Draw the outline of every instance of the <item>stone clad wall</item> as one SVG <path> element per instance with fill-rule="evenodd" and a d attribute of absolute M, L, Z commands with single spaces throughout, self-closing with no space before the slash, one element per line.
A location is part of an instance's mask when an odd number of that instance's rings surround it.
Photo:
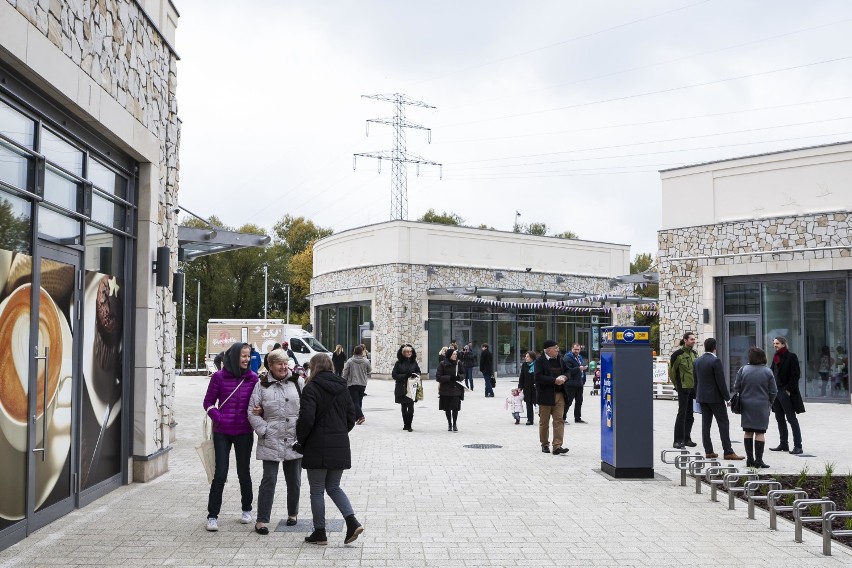
<path fill-rule="evenodd" d="M 123 108 L 159 142 L 159 159 L 139 168 L 143 178 L 147 166 L 157 177 L 148 181 L 142 178 L 140 186 L 140 204 L 139 243 L 146 243 L 150 250 L 138 249 L 139 258 L 148 258 L 157 246 L 169 246 L 173 253 L 171 265 L 177 266 L 177 221 L 173 211 L 178 202 L 180 122 L 177 115 L 176 84 L 176 55 L 137 3 L 132 0 L 5 0 Z M 173 423 L 174 361 L 176 338 L 176 314 L 170 289 L 156 287 L 153 310 L 156 363 L 151 377 L 153 401 L 144 417 L 150 424 L 141 430 L 137 425 L 137 438 L 142 435 L 144 448 L 134 447 L 134 454 L 149 454 L 168 445 L 168 429 L 160 426 Z M 137 353 L 137 366 L 145 366 L 145 356 Z M 138 287 L 147 286 L 145 275 L 140 272 Z M 153 219 L 155 228 L 141 219 Z M 73 93 L 63 93 L 74 101 Z M 153 206 L 157 210 L 147 212 Z"/>
<path fill-rule="evenodd" d="M 660 300 L 660 344 L 662 353 L 667 354 L 673 350 L 684 331 L 698 331 L 704 307 L 712 308 L 712 281 L 709 290 L 705 275 L 763 274 L 772 273 L 807 272 L 852 267 L 834 259 L 852 260 L 849 247 L 852 243 L 852 211 L 751 220 L 668 230 L 659 232 Z M 741 253 L 779 251 L 774 254 L 731 256 Z M 676 260 L 684 257 L 705 257 L 692 260 Z M 822 250 L 834 246 L 848 247 L 843 249 Z M 796 252 L 789 249 L 816 249 Z"/>
<path fill-rule="evenodd" d="M 560 274 L 515 272 L 498 268 L 490 269 L 471 269 L 433 265 L 434 273 L 427 275 L 426 266 L 396 263 L 372 267 L 343 270 L 314 277 L 311 282 L 311 318 L 317 305 L 340 302 L 335 298 L 349 291 L 374 293 L 372 309 L 373 329 L 373 372 L 380 374 L 389 374 L 396 360 L 396 351 L 402 342 L 412 343 L 418 353 L 418 359 L 422 361 L 427 347 L 423 323 L 428 317 L 427 289 L 432 288 L 470 286 L 582 292 L 593 294 L 623 295 L 632 293 L 632 285 L 621 285 L 610 289 L 608 278 L 580 277 Z M 500 280 L 494 280 L 498 269 L 506 277 Z M 563 278 L 564 282 L 557 284 L 557 277 Z"/>

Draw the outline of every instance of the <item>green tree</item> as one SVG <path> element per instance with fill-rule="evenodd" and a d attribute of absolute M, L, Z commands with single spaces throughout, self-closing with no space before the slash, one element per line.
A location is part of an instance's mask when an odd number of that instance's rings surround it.
<path fill-rule="evenodd" d="M 650 316 L 642 314 L 636 314 L 634 319 L 637 325 L 646 326 L 650 326 L 650 341 L 653 349 L 659 354 L 659 315 Z M 652 254 L 648 253 L 641 253 L 636 255 L 633 262 L 630 263 L 630 274 L 639 274 L 656 270 L 656 262 Z M 649 302 L 658 300 L 659 294 L 659 286 L 656 282 L 652 284 L 642 285 L 637 284 L 634 288 L 634 293 L 639 296 L 649 298 Z"/>
<path fill-rule="evenodd" d="M 556 234 L 553 236 L 565 239 L 578 239 L 579 237 L 577 234 L 572 231 L 568 230 L 561 233 Z"/>
<path fill-rule="evenodd" d="M 23 252 L 29 252 L 30 248 L 29 244 L 30 218 L 23 214 L 16 216 L 11 202 L 5 199 L 0 199 L 0 248 L 8 251 Z"/>
<path fill-rule="evenodd" d="M 291 257 L 289 264 L 289 270 L 293 295 L 291 311 L 291 322 L 298 323 L 304 325 L 310 321 L 309 306 L 309 301 L 305 298 L 310 292 L 310 284 L 313 273 L 313 243 L 309 243 L 307 247 L 301 252 Z"/>
<path fill-rule="evenodd" d="M 333 230 L 320 227 L 314 224 L 312 220 L 307 220 L 303 217 L 296 217 L 286 214 L 281 220 L 274 225 L 273 230 L 275 243 L 285 243 L 291 254 L 295 255 L 305 250 L 309 244 L 324 237 L 332 234 Z"/>
<path fill-rule="evenodd" d="M 530 235 L 543 236 L 547 235 L 549 228 L 546 223 L 540 222 L 533 222 L 526 226 L 524 231 Z"/>
<path fill-rule="evenodd" d="M 449 212 L 436 213 L 434 209 L 430 208 L 427 212 L 422 215 L 417 221 L 423 222 L 434 223 L 449 225 L 461 225 L 464 223 L 464 219 L 455 213 Z"/>

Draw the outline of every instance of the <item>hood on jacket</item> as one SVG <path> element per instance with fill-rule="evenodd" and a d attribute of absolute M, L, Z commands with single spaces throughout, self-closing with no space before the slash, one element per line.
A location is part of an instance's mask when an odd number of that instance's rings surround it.
<path fill-rule="evenodd" d="M 241 377 L 244 373 L 240 366 L 240 357 L 243 346 L 248 347 L 248 345 L 240 342 L 235 343 L 225 351 L 223 358 L 223 367 L 235 377 Z"/>
<path fill-rule="evenodd" d="M 354 365 L 356 364 L 362 366 L 366 366 L 371 364 L 368 359 L 362 355 L 354 355 L 350 360 L 350 364 Z"/>
<path fill-rule="evenodd" d="M 310 382 L 316 384 L 317 387 L 333 395 L 337 395 L 348 388 L 345 380 L 330 371 L 323 371 L 313 378 L 312 378 Z"/>
<path fill-rule="evenodd" d="M 397 358 L 399 361 L 403 361 L 407 358 L 403 356 L 402 351 L 403 347 L 407 345 L 411 346 L 412 353 L 410 358 L 409 359 L 413 361 L 416 360 L 416 351 L 414 347 L 409 345 L 409 343 L 399 347 L 397 354 Z"/>

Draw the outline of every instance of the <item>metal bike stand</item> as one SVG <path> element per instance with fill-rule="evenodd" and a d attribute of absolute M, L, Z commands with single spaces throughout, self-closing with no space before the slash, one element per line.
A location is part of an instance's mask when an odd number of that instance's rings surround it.
<path fill-rule="evenodd" d="M 713 466 L 708 468 L 705 472 L 705 477 L 710 487 L 710 501 L 714 502 L 718 502 L 717 495 L 717 488 L 722 485 L 724 473 L 735 473 L 739 471 L 736 467 L 732 465 L 727 466 Z"/>
<path fill-rule="evenodd" d="M 707 467 L 720 466 L 719 460 L 715 459 L 706 458 L 704 459 L 697 459 L 689 462 L 688 467 L 689 474 L 694 476 L 695 480 L 695 494 L 702 494 L 702 478 Z"/>
<path fill-rule="evenodd" d="M 770 490 L 767 495 L 767 504 L 769 511 L 769 526 L 770 530 L 777 530 L 777 512 L 791 512 L 794 508 L 790 505 L 778 505 L 780 498 L 791 495 L 796 499 L 807 499 L 808 497 L 806 492 L 800 488 L 796 488 L 791 490 Z"/>
<path fill-rule="evenodd" d="M 689 451 L 685 449 L 665 449 L 661 451 L 660 458 L 662 463 L 672 465 L 675 463 L 673 459 L 668 459 L 669 454 L 682 455 L 689 454 Z"/>
<path fill-rule="evenodd" d="M 681 475 L 680 486 L 686 486 L 687 471 L 689 464 L 692 460 L 702 459 L 700 454 L 685 454 L 683 455 L 675 456 L 674 461 L 675 467 L 681 471 Z"/>
<path fill-rule="evenodd" d="M 833 536 L 852 536 L 852 530 L 845 529 L 835 530 L 832 527 L 833 520 L 843 518 L 852 519 L 852 511 L 831 511 L 823 514 L 823 524 L 822 528 L 823 540 L 823 554 L 827 556 L 831 556 L 831 541 Z"/>
<path fill-rule="evenodd" d="M 755 519 L 755 501 L 768 501 L 768 495 L 762 495 L 757 493 L 761 487 L 765 487 L 771 490 L 779 490 L 782 488 L 782 484 L 778 481 L 774 480 L 760 480 L 756 481 L 751 481 L 744 483 L 745 490 L 743 495 L 748 501 L 748 519 Z"/>
<path fill-rule="evenodd" d="M 795 522 L 795 542 L 799 543 L 803 542 L 802 537 L 802 524 L 808 522 L 822 522 L 824 513 L 836 511 L 836 504 L 832 501 L 826 498 L 819 499 L 798 499 L 793 502 L 793 514 Z M 810 516 L 802 514 L 806 508 L 816 505 L 821 505 L 821 514 L 818 516 Z"/>
<path fill-rule="evenodd" d="M 728 492 L 728 510 L 735 510 L 735 500 L 736 494 L 744 492 L 745 487 L 736 485 L 740 479 L 744 483 L 747 481 L 758 480 L 759 478 L 758 474 L 749 472 L 738 472 L 734 473 L 724 474 L 722 487 Z"/>

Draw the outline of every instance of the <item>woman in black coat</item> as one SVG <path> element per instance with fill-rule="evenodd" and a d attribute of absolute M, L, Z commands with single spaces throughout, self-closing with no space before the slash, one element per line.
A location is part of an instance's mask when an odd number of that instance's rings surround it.
<path fill-rule="evenodd" d="M 464 395 L 464 387 L 459 383 L 464 377 L 458 359 L 458 352 L 449 348 L 446 353 L 446 357 L 437 370 L 436 379 L 439 384 L 439 409 L 445 411 L 448 424 L 448 431 L 458 432 L 457 419 Z"/>
<path fill-rule="evenodd" d="M 392 378 L 396 381 L 394 393 L 396 403 L 401 404 L 401 411 L 404 424 L 403 429 L 412 432 L 412 425 L 414 410 L 414 401 L 409 395 L 408 380 L 414 376 L 419 378 L 421 373 L 419 366 L 416 360 L 416 353 L 412 345 L 408 344 L 404 344 L 399 349 L 397 355 L 397 361 L 392 370 Z"/>
<path fill-rule="evenodd" d="M 338 376 L 342 376 L 342 372 L 347 358 L 342 345 L 337 344 L 331 358 L 334 369 L 334 373 L 338 375 Z"/>
<path fill-rule="evenodd" d="M 534 406 L 536 401 L 534 377 L 535 373 L 535 362 L 537 357 L 537 353 L 533 351 L 527 351 L 521 364 L 521 369 L 519 377 L 518 389 L 523 392 L 524 399 L 527 410 L 527 420 L 526 425 L 534 425 Z"/>
<path fill-rule="evenodd" d="M 314 529 L 313 533 L 304 539 L 306 543 L 326 545 L 324 492 L 328 494 L 343 516 L 347 527 L 344 544 L 352 543 L 363 530 L 356 518 L 349 499 L 339 485 L 344 469 L 351 469 L 351 456 L 348 432 L 354 427 L 356 418 L 355 408 L 347 388 L 346 381 L 332 372 L 333 364 L 328 356 L 319 355 L 312 358 L 310 376 L 301 394 L 299 415 L 296 426 L 297 443 L 292 448 L 302 455 L 302 467 L 307 470 L 307 476 L 310 487 L 310 498 Z"/>

